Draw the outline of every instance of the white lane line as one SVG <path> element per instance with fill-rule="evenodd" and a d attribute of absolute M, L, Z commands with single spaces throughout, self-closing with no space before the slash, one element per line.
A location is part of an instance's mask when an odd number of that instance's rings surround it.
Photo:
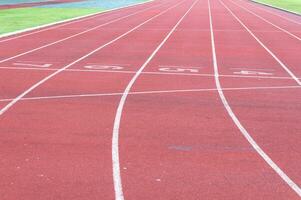
<path fill-rule="evenodd" d="M 292 22 L 296 24 L 301 25 L 301 22 L 299 22 L 295 20 L 291 19 L 287 17 L 281 16 L 283 15 L 276 14 L 276 13 L 275 11 L 271 11 L 265 8 L 263 8 L 259 6 L 255 6 L 255 5 L 251 3 L 247 3 L 250 5 L 257 8 L 262 10 L 273 15 L 284 19 L 288 21 Z M 253 2 L 261 4 L 260 2 L 253 1 Z M 242 2 L 245 2 L 241 0 L 239 0 Z M 271 7 L 273 6 L 268 6 Z"/>
<path fill-rule="evenodd" d="M 43 25 L 25 29 L 9 33 L 3 34 L 0 35 L 0 39 L 6 37 L 10 38 L 0 40 L 0 43 L 20 38 L 31 35 L 50 30 L 75 23 L 92 19 L 97 17 L 102 16 L 105 14 L 111 14 L 111 12 L 115 11 L 124 10 L 131 7 L 137 7 L 138 5 L 145 4 L 152 2 L 154 0 L 150 0 L 150 1 L 138 3 L 139 4 L 134 4 L 118 8 L 106 10 L 82 16 L 56 22 Z M 35 31 L 33 32 L 32 32 L 12 37 L 9 36 L 11 36 L 27 32 L 29 32 L 30 31 Z M 40 30 L 37 29 L 42 29 Z"/>
<path fill-rule="evenodd" d="M 144 69 L 157 53 L 169 38 L 176 29 L 178 26 L 198 1 L 199 0 L 196 0 L 179 20 L 159 45 L 153 52 L 146 61 L 139 69 L 135 74 L 125 89 L 121 98 L 117 109 L 115 118 L 114 123 L 112 141 L 112 156 L 113 172 L 113 176 L 115 195 L 115 200 L 124 200 L 120 170 L 119 153 L 119 131 L 121 118 L 123 109 L 128 95 L 132 87 L 136 80 Z"/>
<path fill-rule="evenodd" d="M 228 0 L 237 6 L 252 14 L 262 20 L 278 29 L 286 33 L 296 39 L 300 41 L 301 41 L 301 38 L 286 30 L 280 27 L 269 21 L 261 16 L 246 8 L 242 6 L 231 0 Z"/>
<path fill-rule="evenodd" d="M 274 58 L 287 73 L 296 81 L 298 85 L 301 85 L 301 82 L 287 66 L 273 53 L 270 49 L 265 46 L 261 40 L 259 40 L 247 26 L 231 11 L 221 0 L 218 1 L 230 12 L 230 13 L 247 31 L 266 51 Z"/>
<path fill-rule="evenodd" d="M 220 75 L 222 74 L 218 75 L 221 77 L 238 78 L 246 78 L 267 79 L 278 79 L 291 80 L 295 80 L 291 77 L 287 76 L 264 76 L 244 75 L 232 75 L 228 74 Z M 83 69 L 67 69 L 64 71 L 69 72 L 79 72 L 108 73 L 112 73 L 131 74 L 136 73 L 136 71 L 124 70 L 123 71 L 117 70 L 103 70 Z M 141 73 L 143 74 L 156 75 L 167 75 L 188 76 L 193 76 L 210 77 L 215 75 L 213 74 L 204 74 L 186 73 L 178 72 L 180 73 L 168 72 L 163 72 L 149 71 L 145 71 Z M 58 68 L 43 68 L 23 67 L 0 67 L 0 71 L 1 69 L 14 70 L 24 70 L 43 71 L 55 71 L 60 69 Z M 301 79 L 299 76 L 298 79 Z"/>
<path fill-rule="evenodd" d="M 120 96 L 124 94 L 121 92 L 114 92 L 112 93 L 103 93 L 81 94 L 75 94 L 63 95 L 47 96 L 25 97 L 20 99 L 20 101 L 26 101 L 43 100 L 59 99 L 80 98 L 93 97 L 114 96 Z M 197 89 L 184 89 L 162 90 L 155 90 L 145 91 L 129 92 L 129 95 L 135 95 L 156 94 L 177 93 L 205 92 L 216 91 L 218 90 L 215 88 L 201 88 Z M 223 88 L 223 91 L 234 91 L 255 90 L 276 90 L 283 89 L 300 89 L 301 87 L 301 86 L 297 86 L 295 85 L 293 86 L 271 86 L 267 87 L 263 86 L 253 87 L 249 87 L 227 88 Z M 12 100 L 14 99 L 0 99 L 0 102 L 7 102 Z"/>
<path fill-rule="evenodd" d="M 94 27 L 70 36 L 64 38 L 48 44 L 30 50 L 19 54 L 2 60 L 0 60 L 0 63 L 2 63 L 28 54 L 45 48 L 62 42 L 70 39 L 84 34 L 90 32 L 99 28 L 113 23 L 129 17 L 146 11 L 158 6 L 160 5 L 156 5 L 156 6 L 149 7 L 145 9 L 139 11 L 113 20 L 107 22 Z"/>
<path fill-rule="evenodd" d="M 239 120 L 236 116 L 229 104 L 225 96 L 219 80 L 219 74 L 217 58 L 216 53 L 215 42 L 213 28 L 212 15 L 211 11 L 210 0 L 208 0 L 209 14 L 211 39 L 212 53 L 215 77 L 215 81 L 218 93 L 223 104 L 229 115 L 235 124 L 243 135 L 256 151 L 266 162 L 282 179 L 284 181 L 301 197 L 301 190 L 298 185 L 285 174 L 280 168 L 261 148 L 251 136 L 248 132 L 243 126 Z"/>
<path fill-rule="evenodd" d="M 16 103 L 22 98 L 36 88 L 48 80 L 67 69 L 73 65 L 83 60 L 100 50 L 110 45 L 120 39 L 124 37 L 137 29 L 150 21 L 162 15 L 170 10 L 175 7 L 182 3 L 184 1 L 182 1 L 180 2 L 152 17 L 138 25 L 130 30 L 119 36 L 107 43 L 95 49 L 89 53 L 83 56 L 69 64 L 63 67 L 51 74 L 41 80 L 33 85 L 28 89 L 19 95 L 13 100 L 0 110 L 0 115 L 2 115 L 4 113 L 11 107 Z"/>

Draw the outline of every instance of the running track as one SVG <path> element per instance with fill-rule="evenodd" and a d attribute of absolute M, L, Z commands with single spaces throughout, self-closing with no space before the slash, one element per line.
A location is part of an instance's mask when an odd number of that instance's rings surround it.
<path fill-rule="evenodd" d="M 0 79 L 1 181 L 0 194 L 2 200 L 30 200 L 37 199 L 88 200 L 111 199 L 122 200 L 145 199 L 232 200 L 237 199 L 292 200 L 301 198 L 301 79 L 300 58 L 301 46 L 301 18 L 243 0 L 158 0 L 152 2 L 97 15 L 80 20 L 0 39 Z"/>

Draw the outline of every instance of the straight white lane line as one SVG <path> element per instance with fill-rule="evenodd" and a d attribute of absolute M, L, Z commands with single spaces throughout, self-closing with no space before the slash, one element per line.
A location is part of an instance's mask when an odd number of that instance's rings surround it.
<path fill-rule="evenodd" d="M 258 37 L 254 35 L 252 31 L 234 14 L 221 0 L 218 1 L 229 11 L 229 12 L 246 30 L 266 51 L 274 58 L 287 73 L 296 81 L 298 85 L 301 85 L 301 82 L 296 76 L 274 53 L 261 42 Z"/>
<path fill-rule="evenodd" d="M 250 0 L 253 2 L 251 3 L 247 3 L 250 5 L 264 11 L 273 15 L 281 18 L 296 24 L 301 25 L 301 22 L 296 21 L 287 17 L 281 16 L 283 15 L 276 14 L 275 10 L 276 11 L 278 10 L 274 9 L 274 11 L 271 11 L 266 8 L 266 5 L 265 8 L 263 8 L 260 6 L 258 6 L 258 4 L 262 4 L 265 5 L 265 4 Z M 254 2 L 257 3 L 257 6 L 254 5 Z M 274 6 L 268 5 L 268 7 L 272 7 Z M 239 0 L 239 1 L 244 2 L 246 1 Z"/>
<path fill-rule="evenodd" d="M 140 24 L 123 34 L 119 36 L 107 43 L 99 47 L 87 54 L 83 56 L 69 64 L 51 74 L 41 80 L 33 85 L 28 89 L 19 95 L 4 107 L 0 110 L 0 116 L 3 114 L 16 103 L 22 98 L 36 88 L 41 85 L 48 80 L 67 69 L 73 65 L 83 60 L 102 49 L 110 45 L 120 39 L 124 37 L 137 29 L 150 21 L 162 15 L 183 2 L 185 1 L 182 1 L 172 6 L 156 15 L 152 17 Z"/>
<path fill-rule="evenodd" d="M 112 93 L 102 93 L 82 94 L 58 95 L 56 96 L 45 96 L 27 97 L 21 98 L 20 101 L 26 101 L 43 100 L 60 99 L 81 98 L 93 97 L 114 96 L 120 96 L 124 94 L 121 92 L 114 92 Z M 201 88 L 199 89 L 185 89 L 165 90 L 157 90 L 145 91 L 129 92 L 129 95 L 137 95 L 152 94 L 156 94 L 177 93 L 185 93 L 200 92 L 204 92 L 217 91 L 217 89 L 215 88 Z M 300 89 L 301 87 L 301 86 L 297 86 L 295 85 L 293 86 L 285 86 L 265 87 L 251 87 L 231 88 L 223 88 L 223 91 L 234 91 L 253 90 L 272 90 L 278 89 L 276 90 L 283 89 Z M 0 102 L 7 102 L 12 100 L 14 99 L 0 99 Z"/>
<path fill-rule="evenodd" d="M 115 200 L 124 200 L 120 170 L 119 153 L 119 135 L 120 123 L 124 106 L 125 103 L 128 95 L 133 85 L 144 69 L 157 53 L 169 38 L 176 29 L 178 26 L 198 1 L 199 0 L 196 0 L 179 20 L 163 40 L 159 45 L 153 52 L 146 61 L 139 69 L 135 74 L 125 89 L 121 98 L 117 109 L 115 118 L 114 123 L 112 141 L 112 156 L 113 172 L 113 176 L 115 195 Z"/>
<path fill-rule="evenodd" d="M 259 15 L 248 9 L 243 6 L 242 6 L 231 0 L 228 0 L 237 6 L 252 14 L 265 22 L 284 32 L 289 35 L 298 40 L 301 41 L 301 38 L 286 30 L 278 26 L 271 22 Z"/>
<path fill-rule="evenodd" d="M 282 180 L 286 182 L 291 189 L 293 189 L 301 198 L 301 190 L 299 186 L 284 173 L 281 169 L 261 148 L 251 136 L 241 123 L 234 113 L 227 100 L 225 96 L 219 80 L 219 73 L 216 52 L 214 35 L 213 26 L 211 8 L 210 4 L 210 0 L 208 0 L 209 14 L 210 26 L 211 38 L 212 54 L 214 69 L 215 77 L 215 81 L 218 93 L 223 104 L 229 115 L 235 124 L 243 135 L 256 151 L 266 162 L 282 179 Z"/>
<path fill-rule="evenodd" d="M 156 6 L 149 7 L 145 9 L 138 11 L 122 17 L 112 20 L 94 27 L 78 33 L 53 42 L 47 44 L 30 50 L 16 55 L 2 60 L 0 60 L 0 64 L 1 63 L 20 57 L 37 51 L 54 45 L 65 41 L 73 38 L 79 36 L 97 29 L 102 27 L 127 18 L 137 14 L 142 13 L 148 10 L 149 10 L 162 5 L 154 5 Z"/>
<path fill-rule="evenodd" d="M 111 14 L 111 12 L 116 11 L 117 11 L 132 7 L 137 7 L 138 5 L 145 4 L 152 2 L 154 0 L 150 0 L 150 1 L 140 3 L 122 7 L 103 11 L 82 16 L 56 22 L 43 25 L 25 29 L 18 31 L 13 32 L 0 35 L 0 39 L 3 38 L 8 37 L 7 39 L 0 40 L 0 44 L 1 43 L 12 40 L 16 39 L 46 31 L 58 28 L 64 26 L 83 21 L 89 20 L 97 17 L 102 16 L 105 14 Z M 14 37 L 10 37 L 14 35 L 21 34 L 21 32 L 25 34 L 19 35 Z M 26 34 L 25 33 L 30 31 L 34 31 Z"/>

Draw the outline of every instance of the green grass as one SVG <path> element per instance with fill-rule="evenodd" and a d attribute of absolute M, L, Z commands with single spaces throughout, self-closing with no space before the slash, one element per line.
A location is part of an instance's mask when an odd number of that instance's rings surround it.
<path fill-rule="evenodd" d="M 296 12 L 297 13 L 301 14 L 301 0 L 255 0 L 255 1 L 264 3 L 269 4 L 269 5 L 278 7 L 283 8 L 287 10 Z"/>
<path fill-rule="evenodd" d="M 101 9 L 79 8 L 18 8 L 16 9 L 10 9 L 0 10 L 0 34 L 2 34 L 15 31 L 33 27 L 54 22 L 67 19 L 84 15 L 101 11 Z"/>

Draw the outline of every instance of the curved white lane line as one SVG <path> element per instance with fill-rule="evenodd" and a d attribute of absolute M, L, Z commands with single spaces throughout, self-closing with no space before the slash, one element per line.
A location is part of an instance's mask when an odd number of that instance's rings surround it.
<path fill-rule="evenodd" d="M 10 108 L 15 104 L 22 98 L 26 95 L 45 82 L 58 74 L 64 71 L 75 64 L 83 60 L 102 49 L 110 45 L 120 39 L 124 37 L 134 31 L 150 21 L 158 17 L 167 12 L 178 5 L 184 1 L 181 1 L 181 2 L 177 4 L 172 6 L 156 15 L 143 22 L 130 30 L 119 36 L 107 43 L 95 49 L 89 53 L 83 56 L 78 59 L 54 72 L 41 80 L 33 85 L 28 89 L 19 95 L 4 107 L 0 110 L 0 116 L 3 114 Z"/>
<path fill-rule="evenodd" d="M 111 93 L 101 93 L 81 94 L 57 95 L 55 96 L 38 96 L 21 98 L 20 101 L 24 101 L 43 100 L 59 99 L 80 98 L 93 97 L 114 96 L 120 96 L 124 94 L 121 92 L 113 92 Z M 153 94 L 157 94 L 178 93 L 185 93 L 202 92 L 206 92 L 217 91 L 217 89 L 215 88 L 200 88 L 198 89 L 184 89 L 164 90 L 157 90 L 143 91 L 129 92 L 129 95 L 138 95 Z M 261 90 L 282 89 L 297 89 L 301 88 L 301 86 L 297 86 L 295 85 L 293 86 L 284 86 L 260 87 L 262 86 L 255 87 L 251 87 L 231 88 L 223 88 L 223 91 L 233 91 L 254 90 Z M 14 99 L 0 99 L 0 102 L 7 102 L 12 100 Z"/>
<path fill-rule="evenodd" d="M 73 38 L 79 36 L 97 29 L 121 20 L 137 14 L 142 13 L 155 7 L 162 6 L 160 5 L 155 5 L 142 10 L 140 10 L 138 11 L 125 16 L 114 19 L 86 30 L 61 39 L 54 42 L 49 43 L 45 45 L 35 48 L 13 56 L 0 60 L 0 63 L 6 62 L 13 59 L 29 54 L 37 51 L 54 45 L 65 41 Z"/>
<path fill-rule="evenodd" d="M 266 51 L 274 58 L 287 73 L 296 81 L 298 85 L 301 85 L 301 82 L 291 70 L 275 55 L 270 49 L 265 46 L 257 36 L 255 36 L 255 34 L 239 19 L 226 5 L 220 0 L 219 1 L 228 11 L 247 31 Z"/>
<path fill-rule="evenodd" d="M 117 11 L 128 8 L 133 7 L 135 7 L 142 4 L 146 4 L 151 2 L 155 0 L 149 0 L 151 1 L 143 2 L 139 3 L 113 9 L 111 9 L 94 13 L 69 19 L 56 22 L 43 25 L 25 29 L 8 33 L 0 35 L 0 39 L 6 37 L 10 37 L 11 38 L 0 40 L 0 44 L 1 43 L 15 39 L 16 39 L 31 35 L 50 30 L 54 29 L 71 24 L 91 19 L 99 16 L 103 16 L 103 15 L 108 13 L 111 14 L 110 12 Z M 13 37 L 11 37 L 9 36 L 11 36 L 27 32 L 29 32 L 30 31 L 34 31 L 29 33 L 20 35 Z M 38 31 L 35 31 L 33 30 L 37 30 Z M 42 29 L 40 30 L 37 29 Z"/>
<path fill-rule="evenodd" d="M 215 81 L 218 93 L 223 104 L 229 115 L 235 124 L 243 135 L 256 151 L 268 164 L 289 186 L 292 189 L 301 197 L 301 191 L 300 187 L 281 170 L 281 169 L 261 148 L 251 136 L 248 132 L 243 126 L 232 110 L 223 92 L 219 79 L 219 73 L 217 59 L 215 46 L 215 42 L 213 29 L 212 16 L 211 11 L 210 0 L 208 0 L 209 13 L 210 27 L 211 38 L 212 54 L 214 69 L 215 77 Z"/>
<path fill-rule="evenodd" d="M 252 14 L 262 20 L 278 29 L 286 33 L 296 39 L 300 41 L 301 41 L 301 38 L 286 30 L 278 26 L 266 19 L 259 15 L 248 9 L 243 6 L 242 6 L 231 0 L 228 0 L 237 6 L 243 9 L 251 14 Z"/>
<path fill-rule="evenodd" d="M 128 95 L 129 94 L 132 87 L 136 80 L 142 72 L 147 65 L 153 58 L 169 38 L 171 35 L 186 16 L 191 10 L 198 1 L 199 0 L 196 0 L 179 20 L 159 45 L 153 52 L 146 61 L 139 69 L 132 78 L 124 91 L 122 95 L 117 109 L 115 118 L 114 122 L 112 140 L 112 156 L 113 172 L 113 176 L 115 195 L 115 200 L 124 200 L 120 170 L 119 151 L 119 134 L 120 124 L 123 108 Z"/>

